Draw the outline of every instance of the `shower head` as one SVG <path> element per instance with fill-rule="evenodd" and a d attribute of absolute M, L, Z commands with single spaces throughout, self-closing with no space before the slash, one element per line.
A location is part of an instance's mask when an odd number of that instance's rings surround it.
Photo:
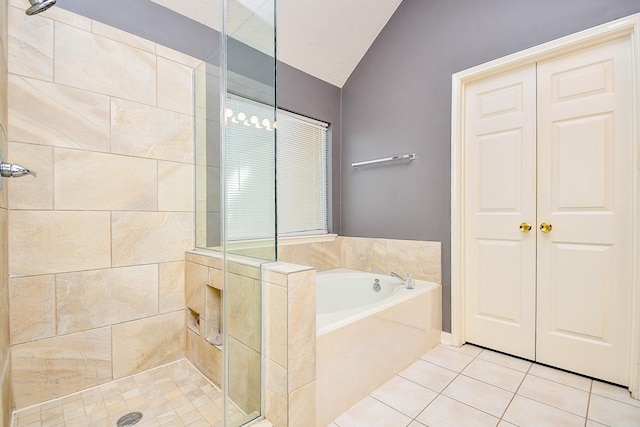
<path fill-rule="evenodd" d="M 56 0 L 30 0 L 31 6 L 26 10 L 26 14 L 31 16 L 45 11 L 51 7 L 56 3 Z"/>

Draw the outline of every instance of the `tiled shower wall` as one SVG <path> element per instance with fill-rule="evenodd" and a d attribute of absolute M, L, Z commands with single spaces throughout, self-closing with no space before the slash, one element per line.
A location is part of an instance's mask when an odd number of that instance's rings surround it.
<path fill-rule="evenodd" d="M 8 302 L 8 275 L 7 271 L 8 255 L 7 239 L 8 223 L 8 206 L 6 180 L 0 178 L 0 427 L 9 426 L 11 412 L 10 373 L 10 352 Z M 0 150 L 2 159 L 7 160 L 7 83 L 8 73 L 7 69 L 8 47 L 7 22 L 8 0 L 0 0 Z"/>
<path fill-rule="evenodd" d="M 25 1 L 9 0 L 9 122 L 8 135 L 10 160 L 38 171 L 38 178 L 26 177 L 11 181 L 9 196 L 9 293 L 13 388 L 17 409 L 129 375 L 185 356 L 184 252 L 193 247 L 193 126 L 192 71 L 199 61 L 151 42 L 56 7 L 31 18 L 24 14 Z"/>

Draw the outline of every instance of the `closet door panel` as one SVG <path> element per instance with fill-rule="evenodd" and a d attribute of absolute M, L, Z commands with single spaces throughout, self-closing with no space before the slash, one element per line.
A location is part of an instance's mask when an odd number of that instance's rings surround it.
<path fill-rule="evenodd" d="M 465 225 L 465 329 L 467 341 L 530 359 L 534 357 L 535 347 L 535 230 L 524 232 L 519 229 L 521 223 L 535 224 L 535 66 L 528 66 L 493 78 L 489 78 L 467 86 L 465 114 Z"/>
<path fill-rule="evenodd" d="M 632 262 L 631 258 L 632 202 L 632 122 L 629 115 L 632 110 L 630 47 L 629 39 L 621 39 L 538 63 L 538 223 L 549 223 L 553 227 L 547 233 L 538 230 L 537 340 L 536 361 L 622 384 L 627 384 L 629 368 L 630 307 Z"/>

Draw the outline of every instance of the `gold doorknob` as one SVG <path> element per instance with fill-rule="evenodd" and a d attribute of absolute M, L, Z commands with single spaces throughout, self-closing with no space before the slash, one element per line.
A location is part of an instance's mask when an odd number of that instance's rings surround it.
<path fill-rule="evenodd" d="M 520 224 L 519 228 L 521 231 L 526 233 L 526 232 L 530 231 L 532 227 L 530 223 L 526 222 L 524 222 Z"/>
<path fill-rule="evenodd" d="M 545 233 L 549 233 L 552 229 L 552 225 L 548 223 L 544 222 L 540 224 L 540 230 Z"/>

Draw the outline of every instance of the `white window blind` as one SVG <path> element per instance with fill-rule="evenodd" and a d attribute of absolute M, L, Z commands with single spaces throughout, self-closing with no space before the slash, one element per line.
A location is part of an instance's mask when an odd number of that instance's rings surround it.
<path fill-rule="evenodd" d="M 289 112 L 277 110 L 277 149 L 275 154 L 273 147 L 273 107 L 234 96 L 228 96 L 226 118 L 227 124 L 226 167 L 226 231 L 228 240 L 245 240 L 273 237 L 275 224 L 274 211 L 274 174 L 276 170 L 277 193 L 278 235 L 322 234 L 327 232 L 327 125 Z"/>
<path fill-rule="evenodd" d="M 327 234 L 327 124 L 289 113 L 278 109 L 277 116 L 277 191 L 278 235 L 313 234 Z"/>
<path fill-rule="evenodd" d="M 232 241 L 267 238 L 275 236 L 275 190 L 273 185 L 275 177 L 275 165 L 274 132 L 272 126 L 274 119 L 274 112 L 272 107 L 231 95 L 227 98 L 226 115 L 226 137 L 225 156 L 226 166 L 225 199 L 226 239 Z"/>

